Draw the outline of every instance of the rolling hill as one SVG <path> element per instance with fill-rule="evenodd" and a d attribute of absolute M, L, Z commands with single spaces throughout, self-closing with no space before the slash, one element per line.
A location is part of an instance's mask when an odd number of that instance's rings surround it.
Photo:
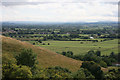
<path fill-rule="evenodd" d="M 42 68 L 57 66 L 62 66 L 60 67 L 66 68 L 72 71 L 77 71 L 79 69 L 82 62 L 82 61 L 75 60 L 71 58 L 66 57 L 62 55 L 56 53 L 40 47 L 32 45 L 32 44 L 25 42 L 21 41 L 8 37 L 2 36 L 2 50 L 3 56 L 6 56 L 12 59 L 13 57 L 14 56 L 20 52 L 21 52 L 22 49 L 30 49 L 30 47 L 33 51 L 33 52 L 37 54 L 37 58 L 39 63 L 38 66 Z"/>

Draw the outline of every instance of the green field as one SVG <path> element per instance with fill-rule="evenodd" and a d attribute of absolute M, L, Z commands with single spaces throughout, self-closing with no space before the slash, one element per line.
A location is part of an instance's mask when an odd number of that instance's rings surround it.
<path fill-rule="evenodd" d="M 102 42 L 98 41 L 100 42 L 94 42 L 94 43 L 91 41 L 44 41 L 41 43 L 37 43 L 36 41 L 36 46 L 40 46 L 44 48 L 48 49 L 52 51 L 62 53 L 60 52 L 67 51 L 73 51 L 74 55 L 84 54 L 90 50 L 100 50 L 102 54 L 107 55 L 111 53 L 112 51 L 116 53 L 118 53 L 118 40 L 116 39 L 112 40 L 110 40 Z M 30 43 L 32 43 L 35 41 L 30 41 Z M 83 42 L 83 44 L 80 43 Z M 42 44 L 45 43 L 45 45 Z M 50 43 L 50 45 L 47 44 Z"/>

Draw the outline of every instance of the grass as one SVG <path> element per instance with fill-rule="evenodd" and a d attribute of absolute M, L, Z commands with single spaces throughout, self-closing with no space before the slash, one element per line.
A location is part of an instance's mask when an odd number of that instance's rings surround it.
<path fill-rule="evenodd" d="M 42 42 L 46 44 L 47 45 L 43 45 L 39 43 L 37 44 L 36 45 L 50 50 L 56 52 L 71 51 L 73 51 L 74 55 L 79 55 L 80 54 L 84 55 L 86 53 L 90 50 L 100 50 L 103 56 L 104 55 L 108 55 L 112 52 L 115 52 L 117 55 L 118 51 L 118 40 L 117 39 L 113 39 L 115 40 L 111 40 L 102 42 L 95 42 L 94 43 L 90 41 L 44 41 Z M 28 42 L 32 43 L 35 41 L 30 41 Z M 82 42 L 83 42 L 83 44 L 79 43 Z M 50 43 L 50 45 L 47 44 Z M 100 39 L 98 40 L 100 41 Z"/>
<path fill-rule="evenodd" d="M 80 67 L 82 63 L 82 61 L 75 60 L 71 58 L 66 57 L 62 55 L 58 54 L 54 52 L 50 51 L 47 49 L 41 48 L 43 47 L 47 47 L 46 46 L 50 48 L 51 47 L 53 46 L 54 47 L 56 46 L 58 48 L 63 46 L 66 45 L 70 47 L 73 46 L 71 49 L 72 49 L 72 48 L 77 46 L 78 48 L 78 45 L 80 46 L 81 45 L 81 49 L 83 44 L 84 47 L 88 46 L 88 47 L 95 44 L 101 44 L 102 47 L 103 43 L 106 44 L 109 44 L 109 47 L 111 47 L 113 44 L 115 47 L 116 43 L 117 40 L 105 41 L 107 42 L 99 43 L 93 43 L 93 44 L 90 42 L 85 42 L 87 43 L 82 44 L 77 44 L 80 42 L 78 41 L 44 41 L 44 43 L 48 43 L 48 42 L 52 45 L 43 45 L 45 46 L 41 45 L 35 46 L 29 43 L 21 41 L 8 37 L 6 37 L 2 36 L 2 57 L 8 57 L 8 58 L 12 59 L 13 57 L 14 56 L 20 52 L 21 52 L 21 49 L 25 48 L 27 49 L 31 48 L 37 55 L 37 59 L 39 63 L 38 66 L 42 68 L 57 66 L 62 66 L 60 67 L 66 68 L 73 72 L 78 70 Z M 102 68 L 103 71 L 108 71 L 108 68 Z M 89 46 L 87 45 L 85 45 L 84 44 L 88 44 L 89 43 Z M 84 48 L 83 51 L 85 51 Z M 60 45 L 55 45 L 58 44 Z M 103 46 L 106 47 L 105 45 Z M 42 46 L 42 47 L 38 47 L 41 46 Z M 110 45 L 111 42 L 111 46 Z M 4 62 L 4 58 L 3 59 Z"/>
<path fill-rule="evenodd" d="M 20 41 L 9 37 L 6 37 L 2 36 L 2 54 L 4 58 L 5 56 L 11 59 L 13 59 L 13 56 L 17 55 L 23 48 L 27 49 L 31 48 L 34 52 L 35 53 L 37 54 L 37 59 L 39 63 L 38 66 L 42 68 L 57 66 L 62 66 L 60 67 L 66 68 L 74 72 L 75 71 L 77 71 L 80 67 L 82 63 L 82 61 L 75 60 L 71 58 L 66 57 L 62 55 L 56 53 L 40 47 L 35 46 L 29 43 Z"/>

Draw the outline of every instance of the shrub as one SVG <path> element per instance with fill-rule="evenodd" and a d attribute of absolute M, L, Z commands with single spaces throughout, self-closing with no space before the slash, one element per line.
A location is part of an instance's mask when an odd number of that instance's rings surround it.
<path fill-rule="evenodd" d="M 42 43 L 42 41 L 40 40 L 37 41 L 40 43 Z"/>
<path fill-rule="evenodd" d="M 107 64 L 103 61 L 100 61 L 99 65 L 100 63 L 100 67 L 101 66 L 105 68 L 107 68 Z"/>
<path fill-rule="evenodd" d="M 94 62 L 92 61 L 88 61 L 90 62 L 86 61 L 84 62 L 83 62 L 81 67 L 84 68 L 88 69 L 88 72 L 89 70 L 92 74 L 93 75 L 94 75 L 96 79 L 102 79 L 103 77 L 103 71 L 102 71 L 100 66 Z"/>
<path fill-rule="evenodd" d="M 101 51 L 96 51 L 96 53 L 94 53 L 98 56 L 101 56 Z"/>
<path fill-rule="evenodd" d="M 92 73 L 87 70 L 88 69 L 81 68 L 76 72 L 75 72 L 72 74 L 73 78 L 82 79 L 91 78 L 89 79 L 94 79 L 95 77 L 91 74 Z"/>
<path fill-rule="evenodd" d="M 47 44 L 50 45 L 50 43 Z"/>
<path fill-rule="evenodd" d="M 45 43 L 42 44 L 45 45 Z"/>
<path fill-rule="evenodd" d="M 22 52 L 18 55 L 16 56 L 17 64 L 20 65 L 25 65 L 31 67 L 32 67 L 36 64 L 37 60 L 37 55 L 33 53 L 32 49 L 26 49 L 22 50 Z"/>
<path fill-rule="evenodd" d="M 84 71 L 83 67 L 82 69 L 81 67 L 77 72 L 73 73 L 73 78 L 75 78 L 82 79 L 80 78 L 85 79 L 86 77 Z"/>
<path fill-rule="evenodd" d="M 32 44 L 35 45 L 35 43 Z"/>
<path fill-rule="evenodd" d="M 45 69 L 40 70 L 40 72 L 34 76 L 36 77 L 34 78 L 44 78 L 52 80 L 50 79 L 55 80 L 57 79 L 58 80 L 60 79 L 71 78 L 71 74 L 70 76 L 71 73 L 68 69 L 57 66 L 58 67 L 49 67 Z"/>
<path fill-rule="evenodd" d="M 32 78 L 32 74 L 29 67 L 25 66 L 19 66 L 15 64 L 9 64 L 11 65 L 7 64 L 4 64 L 2 67 L 3 71 L 2 69 L 3 73 L 2 76 L 3 80 L 5 78 Z"/>

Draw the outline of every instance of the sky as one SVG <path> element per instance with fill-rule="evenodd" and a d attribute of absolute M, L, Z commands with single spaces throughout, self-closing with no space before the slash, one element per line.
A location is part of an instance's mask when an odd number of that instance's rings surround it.
<path fill-rule="evenodd" d="M 0 4 L 0 21 L 31 21 L 48 22 L 90 22 L 107 21 L 118 21 L 118 4 L 119 0 L 58 0 L 60 1 L 56 0 L 2 0 L 2 2 Z"/>

